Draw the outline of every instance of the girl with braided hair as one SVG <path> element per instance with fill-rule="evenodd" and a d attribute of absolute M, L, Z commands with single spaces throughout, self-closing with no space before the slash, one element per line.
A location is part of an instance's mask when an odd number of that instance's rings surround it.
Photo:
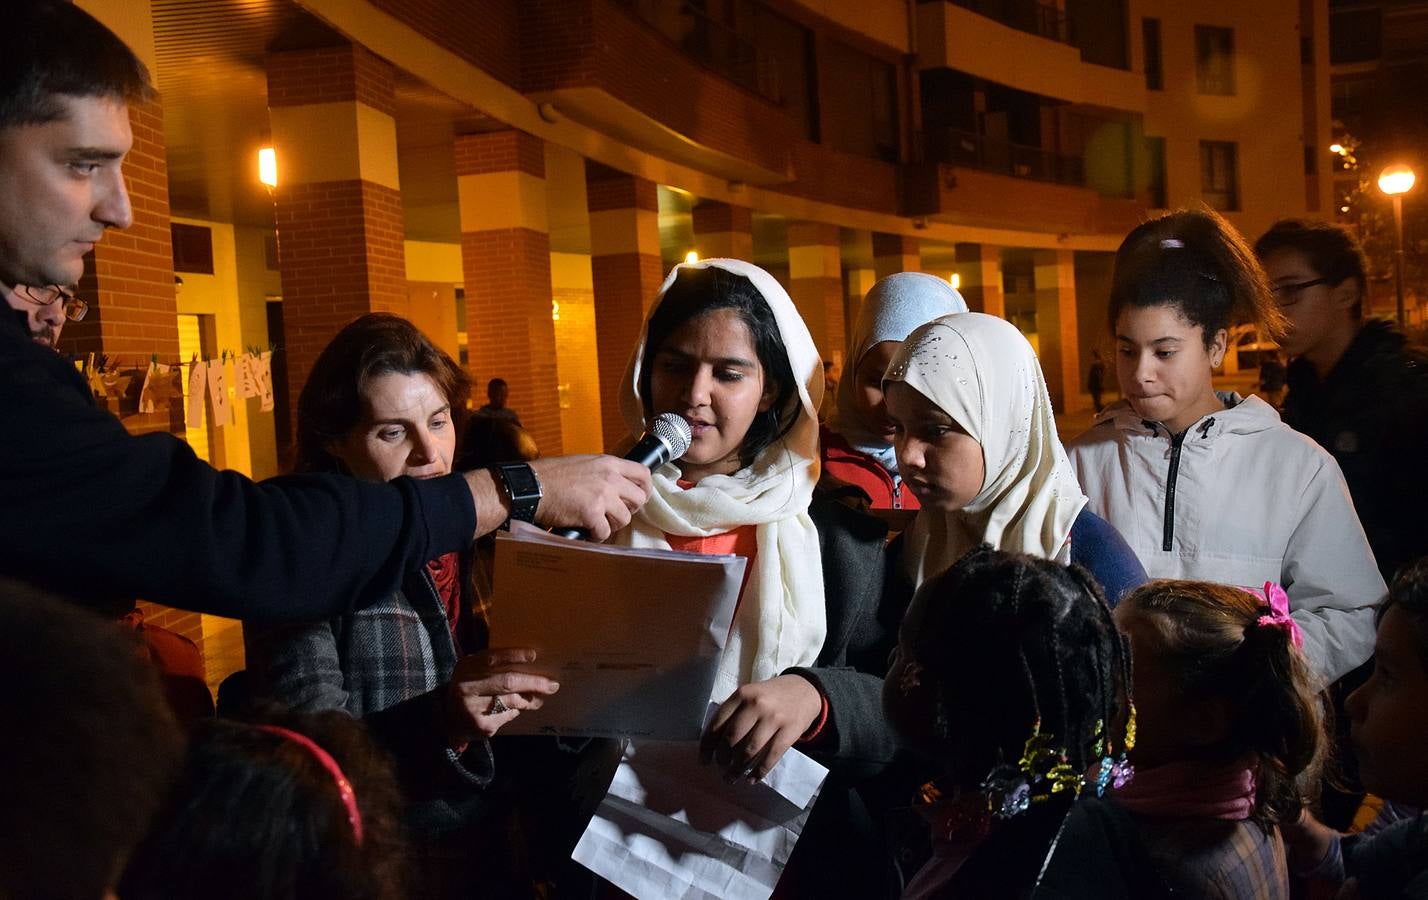
<path fill-rule="evenodd" d="M 1168 883 L 1186 896 L 1287 898 L 1289 888 L 1280 826 L 1294 822 L 1302 809 L 1295 780 L 1315 769 L 1323 748 L 1321 709 L 1302 648 L 1303 640 L 1283 589 L 1272 582 L 1255 592 L 1201 581 L 1155 581 L 1130 594 L 1115 611 L 1116 623 L 1128 637 L 1136 662 L 1134 690 L 1140 715 L 1141 737 L 1132 755 L 1137 779 L 1111 795 L 1133 816 L 1155 864 Z"/>
<path fill-rule="evenodd" d="M 1135 728 L 1128 687 L 1129 662 L 1100 589 L 1085 569 L 981 546 L 919 587 L 904 619 L 883 692 L 884 714 L 913 750 L 935 762 L 941 773 L 921 789 L 919 807 L 932 826 L 933 859 L 907 884 L 904 899 L 1037 896 L 1156 897 L 1160 887 L 1124 827 L 1097 798 L 1132 776 L 1127 759 Z"/>

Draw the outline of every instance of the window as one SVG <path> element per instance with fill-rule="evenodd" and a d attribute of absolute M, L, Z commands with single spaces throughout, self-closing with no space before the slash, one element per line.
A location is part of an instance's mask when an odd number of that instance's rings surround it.
<path fill-rule="evenodd" d="M 171 226 L 171 240 L 174 268 L 176 272 L 214 274 L 214 265 L 211 228 L 174 222 Z"/>
<path fill-rule="evenodd" d="M 1195 29 L 1197 78 L 1198 91 L 1202 94 L 1230 96 L 1235 94 L 1233 42 L 1232 29 L 1197 25 Z"/>
<path fill-rule="evenodd" d="M 1148 137 L 1144 138 L 1145 144 L 1146 165 L 1148 174 L 1146 185 L 1147 189 L 1147 205 L 1156 209 L 1168 209 L 1165 162 L 1165 137 Z"/>
<path fill-rule="evenodd" d="M 1142 23 L 1146 88 L 1152 90 L 1163 90 L 1163 82 L 1160 20 L 1155 18 L 1143 18 Z"/>
<path fill-rule="evenodd" d="M 1239 201 L 1237 177 L 1237 144 L 1233 142 L 1200 141 L 1202 199 L 1214 209 L 1222 211 L 1235 211 L 1239 209 Z"/>

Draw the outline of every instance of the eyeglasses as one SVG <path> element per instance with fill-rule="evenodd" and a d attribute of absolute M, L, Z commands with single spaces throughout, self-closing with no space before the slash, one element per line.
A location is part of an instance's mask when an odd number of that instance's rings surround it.
<path fill-rule="evenodd" d="M 1329 283 L 1329 278 L 1322 278 L 1296 283 L 1292 283 L 1275 286 L 1272 290 L 1277 303 L 1281 307 L 1291 306 L 1298 302 L 1300 293 L 1308 288 Z"/>
<path fill-rule="evenodd" d="M 58 286 L 42 287 L 20 286 L 14 289 L 14 293 L 27 302 L 40 306 L 49 306 L 62 300 L 64 313 L 68 321 L 81 321 L 89 310 L 87 302 L 78 298 L 73 292 Z"/>

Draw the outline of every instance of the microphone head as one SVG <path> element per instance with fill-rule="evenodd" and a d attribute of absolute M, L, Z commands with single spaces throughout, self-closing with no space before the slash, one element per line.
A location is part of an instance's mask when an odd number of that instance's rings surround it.
<path fill-rule="evenodd" d="M 663 413 L 655 417 L 648 431 L 666 443 L 671 449 L 671 460 L 680 459 L 689 449 L 692 442 L 692 433 L 688 422 L 681 416 L 671 413 Z"/>

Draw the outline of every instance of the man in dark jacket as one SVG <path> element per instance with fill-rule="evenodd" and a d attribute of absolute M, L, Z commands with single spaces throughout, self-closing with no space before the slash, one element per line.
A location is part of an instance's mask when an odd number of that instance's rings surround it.
<path fill-rule="evenodd" d="M 1282 346 L 1290 357 L 1283 420 L 1324 446 L 1338 461 L 1385 581 L 1405 563 L 1428 552 L 1428 528 L 1423 524 L 1428 495 L 1428 353 L 1411 343 L 1389 322 L 1363 319 L 1362 306 L 1366 280 L 1365 258 L 1356 240 L 1343 228 L 1327 223 L 1293 219 L 1277 222 L 1255 245 L 1290 327 Z"/>
<path fill-rule="evenodd" d="M 130 436 L 114 418 L 94 405 L 82 378 L 52 350 L 33 341 L 21 313 L 0 306 L 0 418 L 7 435 L 0 448 L 0 574 L 19 577 L 76 597 L 139 596 L 183 608 L 251 619 L 322 619 L 389 595 L 405 573 L 490 531 L 514 513 L 546 525 L 580 526 L 599 538 L 624 525 L 649 493 L 649 475 L 643 466 L 606 456 L 549 458 L 500 481 L 486 470 L 421 481 L 404 478 L 383 485 L 337 476 L 295 476 L 256 484 L 234 472 L 216 472 L 171 434 Z M 0 5 L 2 31 L 23 37 L 0 58 L 0 293 L 16 285 L 65 285 L 79 282 L 86 256 L 109 228 L 128 228 L 133 218 L 120 166 L 132 143 L 128 102 L 153 96 L 145 67 L 112 31 L 68 1 L 38 0 Z"/>

